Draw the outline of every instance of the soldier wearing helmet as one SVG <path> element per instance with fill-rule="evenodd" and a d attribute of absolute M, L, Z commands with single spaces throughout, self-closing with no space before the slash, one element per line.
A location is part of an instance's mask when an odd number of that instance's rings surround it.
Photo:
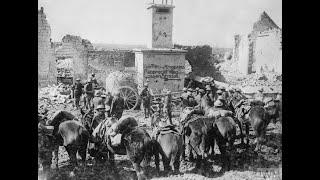
<path fill-rule="evenodd" d="M 105 105 L 103 104 L 99 104 L 99 106 L 98 104 L 96 108 L 95 106 L 94 116 L 92 122 L 92 127 L 97 127 L 98 125 L 99 124 L 106 118 L 105 113 L 106 112 Z"/>
<path fill-rule="evenodd" d="M 165 114 L 168 118 L 169 122 L 169 124 L 173 124 L 172 121 L 172 107 L 171 102 L 172 104 L 172 98 L 171 91 L 167 91 L 166 95 L 164 99 L 164 103 L 163 110 Z"/>
<path fill-rule="evenodd" d="M 116 92 L 111 104 L 110 111 L 111 116 L 113 116 L 117 118 L 118 119 L 120 119 L 121 118 L 125 107 L 124 100 L 120 95 L 120 91 Z"/>
<path fill-rule="evenodd" d="M 95 92 L 95 97 L 93 99 L 93 106 L 95 111 L 98 106 L 99 105 L 104 105 L 105 104 L 104 100 L 102 96 L 102 92 L 99 90 Z"/>
<path fill-rule="evenodd" d="M 140 96 L 142 100 L 142 104 L 144 109 L 145 118 L 149 118 L 147 117 L 151 116 L 151 103 L 152 97 L 149 87 L 148 89 L 148 85 L 146 82 L 144 85 L 144 88 L 141 93 Z"/>
<path fill-rule="evenodd" d="M 89 78 L 85 86 L 84 85 L 85 99 L 85 105 L 86 109 L 90 109 L 92 106 L 92 99 L 94 96 L 94 91 L 91 79 Z"/>

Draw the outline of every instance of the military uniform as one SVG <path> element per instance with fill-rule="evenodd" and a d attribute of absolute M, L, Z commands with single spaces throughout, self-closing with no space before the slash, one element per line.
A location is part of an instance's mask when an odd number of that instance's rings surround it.
<path fill-rule="evenodd" d="M 143 106 L 144 108 L 145 118 L 149 117 L 151 115 L 151 111 L 150 107 L 151 105 L 151 101 L 152 97 L 147 85 L 145 85 L 145 87 L 142 91 L 140 95 L 142 99 Z"/>
<path fill-rule="evenodd" d="M 193 96 L 189 96 L 188 99 L 188 103 L 187 107 L 194 107 L 198 105 L 198 104 L 194 98 Z"/>
<path fill-rule="evenodd" d="M 79 77 L 77 80 L 76 78 L 76 83 L 72 86 L 73 94 L 74 94 L 75 104 L 76 108 L 79 108 L 79 104 L 81 96 L 83 92 L 83 85 L 81 83 Z"/>
<path fill-rule="evenodd" d="M 119 119 L 122 117 L 122 113 L 123 113 L 125 107 L 124 103 L 124 100 L 121 96 L 120 98 L 120 93 L 117 93 L 115 97 L 113 99 L 111 104 L 110 111 L 111 116 L 115 116 L 118 120 Z"/>
<path fill-rule="evenodd" d="M 256 93 L 254 99 L 259 101 L 263 101 L 264 99 L 263 89 L 259 89 L 257 95 Z"/>
<path fill-rule="evenodd" d="M 92 101 L 93 101 L 93 106 L 95 110 L 98 106 L 99 105 L 104 105 L 105 104 L 104 100 L 101 96 L 101 92 L 99 91 L 97 91 L 95 96 Z"/>
<path fill-rule="evenodd" d="M 94 112 L 94 116 L 92 120 L 92 127 L 94 128 L 98 126 L 105 118 L 106 120 L 105 113 L 105 108 L 104 104 L 100 104 L 95 108 Z"/>
<path fill-rule="evenodd" d="M 90 78 L 93 85 L 93 89 L 96 89 L 99 85 L 96 78 L 95 77 L 95 73 L 92 73 L 91 77 Z"/>
<path fill-rule="evenodd" d="M 164 112 L 167 116 L 169 120 L 169 123 L 172 124 L 173 124 L 172 121 L 172 106 L 171 108 L 172 97 L 170 93 L 170 92 L 171 91 L 167 92 L 167 94 L 164 100 L 164 104 L 163 108 Z"/>
<path fill-rule="evenodd" d="M 86 105 L 85 105 L 87 109 L 90 109 L 92 106 L 92 102 L 91 102 L 94 95 L 94 91 L 92 82 L 91 81 L 90 79 L 84 87 L 85 97 L 85 99 Z"/>
<path fill-rule="evenodd" d="M 212 107 L 215 101 L 214 95 L 210 86 L 211 85 L 207 85 L 206 88 L 206 95 L 205 93 L 204 98 L 207 102 L 207 104 L 211 107 Z"/>

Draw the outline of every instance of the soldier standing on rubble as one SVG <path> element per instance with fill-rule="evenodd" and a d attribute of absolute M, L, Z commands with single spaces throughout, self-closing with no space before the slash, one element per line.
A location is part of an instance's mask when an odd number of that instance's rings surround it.
<path fill-rule="evenodd" d="M 92 108 L 92 102 L 91 102 L 94 95 L 94 92 L 93 85 L 90 78 L 89 78 L 85 86 L 84 85 L 85 98 L 86 106 L 85 104 L 86 109 L 88 109 Z"/>
<path fill-rule="evenodd" d="M 113 116 L 117 118 L 119 120 L 121 118 L 125 107 L 124 100 L 121 96 L 120 98 L 120 92 L 116 92 L 111 104 L 110 111 L 111 116 Z"/>
<path fill-rule="evenodd" d="M 79 109 L 79 103 L 81 96 L 83 92 L 83 86 L 80 81 L 80 78 L 78 78 L 77 77 L 76 82 L 72 87 L 73 92 L 75 100 L 75 105 L 76 109 Z"/>
<path fill-rule="evenodd" d="M 150 110 L 152 96 L 149 89 L 148 90 L 148 85 L 147 82 L 144 86 L 144 88 L 141 93 L 140 96 L 142 98 L 142 102 L 144 109 L 145 118 L 148 118 L 151 114 L 151 108 Z"/>
<path fill-rule="evenodd" d="M 168 118 L 169 122 L 169 124 L 173 125 L 172 120 L 172 105 L 171 107 L 172 100 L 172 96 L 170 91 L 167 91 L 166 95 L 164 99 L 164 103 L 163 110 L 165 114 Z"/>

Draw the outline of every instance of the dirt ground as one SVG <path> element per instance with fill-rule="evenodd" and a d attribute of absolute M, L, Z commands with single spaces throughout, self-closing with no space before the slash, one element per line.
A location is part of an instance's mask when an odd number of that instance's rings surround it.
<path fill-rule="evenodd" d="M 267 138 L 266 144 L 262 146 L 261 152 L 257 153 L 253 152 L 253 147 L 245 148 L 240 146 L 240 139 L 237 139 L 235 144 L 236 148 L 236 152 L 233 153 L 231 158 L 232 166 L 230 171 L 224 172 L 221 171 L 221 166 L 222 164 L 219 149 L 215 149 L 216 155 L 213 159 L 208 161 L 208 170 L 201 173 L 195 169 L 195 163 L 186 161 L 181 161 L 180 170 L 181 174 L 164 174 L 162 163 L 160 163 L 160 174 L 156 173 L 154 161 L 151 161 L 147 175 L 149 179 L 161 180 L 184 179 L 230 179 L 245 180 L 252 179 L 256 180 L 263 179 L 282 179 L 282 143 L 281 139 L 282 131 L 282 125 L 278 121 L 276 124 L 270 123 L 268 127 L 266 138 Z M 95 180 L 116 179 L 126 180 L 137 179 L 132 165 L 126 156 L 116 155 L 116 170 L 108 165 L 108 163 L 104 164 L 95 163 L 88 154 L 86 165 L 82 165 L 77 169 L 73 171 L 69 168 L 69 158 L 64 148 L 65 147 L 60 147 L 59 156 L 59 170 L 56 168 L 53 160 L 51 172 L 44 174 L 40 168 L 39 173 L 39 179 L 69 179 L 80 180 L 91 179 Z M 76 116 L 80 117 L 80 112 L 74 109 L 71 103 L 60 104 L 49 107 L 49 118 L 56 110 L 61 109 L 72 112 Z M 136 118 L 140 124 L 151 130 L 149 120 L 144 118 L 143 112 L 137 110 L 135 111 L 125 112 L 124 115 L 130 115 Z M 177 110 L 174 114 L 175 120 L 179 114 Z M 254 139 L 251 133 L 250 142 L 251 144 Z M 44 103 L 40 99 L 39 101 L 40 105 Z"/>

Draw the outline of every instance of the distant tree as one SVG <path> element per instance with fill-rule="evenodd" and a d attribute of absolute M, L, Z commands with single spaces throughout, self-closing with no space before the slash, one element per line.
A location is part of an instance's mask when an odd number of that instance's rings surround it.
<path fill-rule="evenodd" d="M 190 64 L 192 68 L 192 73 L 193 75 L 202 76 L 210 76 L 219 81 L 225 81 L 223 77 L 219 71 L 214 65 L 216 60 L 217 59 L 213 58 L 212 52 L 212 48 L 208 45 L 207 45 L 202 46 L 188 47 L 185 49 L 189 52 L 187 52 L 185 57 L 188 61 Z"/>

